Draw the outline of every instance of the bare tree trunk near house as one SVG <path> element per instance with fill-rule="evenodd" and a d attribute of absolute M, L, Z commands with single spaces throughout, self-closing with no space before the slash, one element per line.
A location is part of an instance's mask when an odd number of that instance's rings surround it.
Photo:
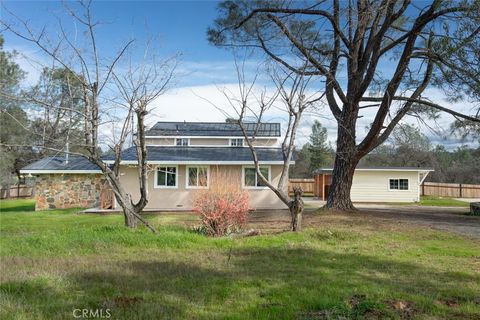
<path fill-rule="evenodd" d="M 251 152 L 257 176 L 265 186 L 275 193 L 280 200 L 288 207 L 291 216 L 290 231 L 301 231 L 304 206 L 302 198 L 303 192 L 301 188 L 295 188 L 293 198 L 288 193 L 288 174 L 295 147 L 296 134 L 303 112 L 324 97 L 316 92 L 307 97 L 311 77 L 293 73 L 291 71 L 280 68 L 271 70 L 271 79 L 276 88 L 269 98 L 265 90 L 257 96 L 254 92 L 256 78 L 249 84 L 245 83 L 244 66 L 236 64 L 239 88 L 239 98 L 233 96 L 228 92 L 223 92 L 237 114 L 238 122 L 245 140 Z M 272 108 L 284 110 L 288 118 L 287 125 L 282 143 L 283 163 L 279 182 L 275 187 L 262 173 L 260 169 L 262 160 L 258 158 L 257 150 L 254 144 L 261 124 L 266 112 Z M 247 130 L 245 120 L 248 116 L 255 118 L 254 131 Z"/>
<path fill-rule="evenodd" d="M 302 199 L 303 191 L 300 187 L 296 187 L 292 189 L 294 194 L 293 196 L 293 200 L 289 203 L 289 208 L 291 216 L 291 225 L 290 227 L 292 231 L 302 231 L 302 221 L 304 206 L 303 200 Z"/>

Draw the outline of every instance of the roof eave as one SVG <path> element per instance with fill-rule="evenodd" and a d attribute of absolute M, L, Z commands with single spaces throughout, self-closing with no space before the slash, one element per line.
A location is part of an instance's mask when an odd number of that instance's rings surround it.
<path fill-rule="evenodd" d="M 215 139 L 233 139 L 244 138 L 244 136 L 242 135 L 189 135 L 185 134 L 185 135 L 178 133 L 180 134 L 174 135 L 146 135 L 145 138 L 153 138 L 151 139 L 158 138 L 162 138 L 166 139 L 171 138 L 176 138 L 180 137 L 185 138 L 194 138 Z M 262 135 L 260 136 L 250 136 L 247 138 L 251 139 L 255 138 L 256 139 L 270 139 L 274 138 L 276 139 L 281 137 L 281 135 Z"/>
<path fill-rule="evenodd" d="M 103 172 L 100 170 L 64 170 L 66 169 L 59 170 L 51 169 L 47 170 L 41 169 L 40 170 L 34 169 L 21 169 L 23 170 L 19 170 L 20 174 L 100 174 Z"/>
<path fill-rule="evenodd" d="M 355 171 L 408 171 L 412 172 L 416 171 L 433 172 L 436 170 L 429 168 L 381 168 L 356 168 Z M 322 168 L 315 171 L 316 173 L 327 172 L 332 172 L 334 168 Z"/>
<path fill-rule="evenodd" d="M 230 161 L 200 161 L 196 160 L 186 161 L 175 161 L 177 160 L 169 161 L 158 161 L 152 160 L 147 162 L 147 164 L 158 165 L 254 165 L 254 161 L 236 161 L 238 160 Z M 282 165 L 285 163 L 282 161 L 259 161 L 259 165 Z M 123 160 L 119 163 L 122 165 L 138 165 L 138 161 L 134 160 Z M 115 160 L 104 160 L 103 162 L 107 164 L 113 164 Z M 295 164 L 295 160 L 290 162 L 291 165 Z"/>

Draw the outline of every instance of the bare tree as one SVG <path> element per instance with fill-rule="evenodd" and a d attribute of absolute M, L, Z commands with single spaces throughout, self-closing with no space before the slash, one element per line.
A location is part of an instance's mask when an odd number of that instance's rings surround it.
<path fill-rule="evenodd" d="M 300 188 L 294 188 L 292 198 L 288 192 L 288 180 L 290 164 L 294 155 L 296 134 L 302 115 L 306 109 L 322 99 L 323 95 L 316 93 L 308 92 L 309 87 L 312 77 L 296 73 L 280 68 L 270 68 L 270 75 L 275 88 L 274 92 L 269 95 L 266 88 L 259 94 L 255 93 L 256 77 L 248 84 L 245 78 L 244 66 L 236 64 L 239 93 L 238 98 L 228 92 L 222 91 L 237 114 L 237 120 L 253 158 L 256 174 L 262 184 L 272 190 L 283 203 L 288 206 L 291 216 L 290 231 L 302 231 L 302 215 L 304 207 L 302 196 L 304 191 Z M 258 155 L 255 143 L 259 130 L 267 112 L 272 109 L 281 110 L 287 115 L 287 122 L 285 133 L 281 146 L 283 157 L 282 171 L 277 185 L 272 184 L 261 170 L 261 160 Z M 246 121 L 251 118 L 255 119 L 253 129 L 248 129 L 246 125 L 252 125 Z"/>
<path fill-rule="evenodd" d="M 226 1 L 219 4 L 220 16 L 208 33 L 210 42 L 217 46 L 233 48 L 241 47 L 259 51 L 269 59 L 298 74 L 315 76 L 322 81 L 330 111 L 337 123 L 337 140 L 333 179 L 326 206 L 333 209 L 346 210 L 354 209 L 350 196 L 354 172 L 359 160 L 386 140 L 394 128 L 406 116 L 413 116 L 421 120 L 428 116 L 434 116 L 439 112 L 446 112 L 456 119 L 479 123 L 478 113 L 464 114 L 448 105 L 440 105 L 428 97 L 426 89 L 432 87 L 453 91 L 452 99 L 476 99 L 480 90 L 478 83 L 480 72 L 478 61 L 479 43 L 479 1 L 448 1 L 436 0 L 426 3 L 407 0 L 353 1 L 325 0 L 316 2 L 282 1 Z M 367 108 L 374 113 L 370 126 L 364 137 L 359 141 L 357 126 L 359 117 Z M 307 68 L 299 68 L 305 59 L 309 62 Z M 384 72 L 381 66 L 386 64 L 392 67 Z"/>
<path fill-rule="evenodd" d="M 27 95 L 17 98 L 32 102 L 51 110 L 60 109 L 69 112 L 74 112 L 80 116 L 84 135 L 82 143 L 78 145 L 85 153 L 68 151 L 72 154 L 83 155 L 100 168 L 112 188 L 118 203 L 122 207 L 126 226 L 134 229 L 139 221 L 155 232 L 155 230 L 140 214 L 148 201 L 146 184 L 148 171 L 147 162 L 147 150 L 145 142 L 145 118 L 153 101 L 169 88 L 176 65 L 176 58 L 159 60 L 146 49 L 143 53 L 143 63 L 134 63 L 132 58 L 127 65 L 121 65 L 122 61 L 133 47 L 134 39 L 124 43 L 114 57 L 108 59 L 100 53 L 96 32 L 99 23 L 94 18 L 90 1 L 81 1 L 74 5 L 65 4 L 65 8 L 81 34 L 86 35 L 82 42 L 72 30 L 66 30 L 60 19 L 58 24 L 59 36 L 54 39 L 50 38 L 46 27 L 37 32 L 31 28 L 30 24 L 5 8 L 2 9 L 9 15 L 0 21 L 4 29 L 35 46 L 47 57 L 71 76 L 79 88 L 81 94 L 76 93 L 75 99 L 80 100 L 81 108 L 73 108 L 67 105 L 58 105 L 35 96 Z M 121 184 L 120 171 L 122 151 L 129 137 L 133 137 L 138 159 L 140 198 L 136 202 Z M 114 152 L 115 160 L 112 166 L 106 164 L 102 159 L 101 147 L 103 143 L 99 138 L 106 126 L 113 123 L 120 130 L 113 130 L 109 146 Z M 54 148 L 48 148 L 54 151 L 64 151 Z"/>
<path fill-rule="evenodd" d="M 152 59 L 145 60 L 142 64 L 134 66 L 130 65 L 128 71 L 122 74 L 112 73 L 117 88 L 120 93 L 119 105 L 125 109 L 126 113 L 118 139 L 111 146 L 115 156 L 115 160 L 111 168 L 111 172 L 105 174 L 113 176 L 109 178 L 113 187 L 117 200 L 123 208 L 126 220 L 126 225 L 132 227 L 136 227 L 136 221 L 140 220 L 153 230 L 147 221 L 143 220 L 139 214 L 147 204 L 148 200 L 147 187 L 149 168 L 147 162 L 147 148 L 145 138 L 145 118 L 149 111 L 151 103 L 155 100 L 167 90 L 171 82 L 175 69 L 177 63 L 175 57 L 165 60 L 157 61 L 154 56 Z M 122 187 L 119 177 L 123 149 L 128 137 L 132 136 L 138 160 L 138 173 L 140 193 L 140 199 L 136 202 L 133 201 L 131 195 Z"/>

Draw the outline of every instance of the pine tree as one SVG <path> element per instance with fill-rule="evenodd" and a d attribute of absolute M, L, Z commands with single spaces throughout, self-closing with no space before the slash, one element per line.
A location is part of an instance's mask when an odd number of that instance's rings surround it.
<path fill-rule="evenodd" d="M 309 142 L 308 149 L 310 153 L 310 172 L 312 173 L 316 170 L 328 164 L 331 158 L 331 154 L 332 150 L 327 141 L 328 137 L 327 130 L 317 119 L 312 126 L 312 132 L 310 136 Z"/>

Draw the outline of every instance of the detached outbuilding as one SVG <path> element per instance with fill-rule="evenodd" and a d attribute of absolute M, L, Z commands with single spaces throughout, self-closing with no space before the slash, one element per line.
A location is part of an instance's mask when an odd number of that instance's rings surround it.
<path fill-rule="evenodd" d="M 429 168 L 407 167 L 358 167 L 355 171 L 351 191 L 351 198 L 353 202 L 416 202 L 420 201 L 421 185 L 429 173 L 435 170 Z M 327 199 L 332 179 L 333 168 L 322 168 L 315 172 L 315 180 L 314 195 L 323 200 Z"/>
<path fill-rule="evenodd" d="M 61 209 L 82 207 L 86 208 L 99 207 L 102 195 L 111 193 L 111 189 L 98 166 L 92 163 L 86 158 L 79 156 L 71 156 L 68 158 L 61 156 L 53 156 L 42 159 L 27 166 L 20 171 L 23 174 L 31 175 L 36 177 L 35 190 L 36 210 L 55 209 Z"/>

